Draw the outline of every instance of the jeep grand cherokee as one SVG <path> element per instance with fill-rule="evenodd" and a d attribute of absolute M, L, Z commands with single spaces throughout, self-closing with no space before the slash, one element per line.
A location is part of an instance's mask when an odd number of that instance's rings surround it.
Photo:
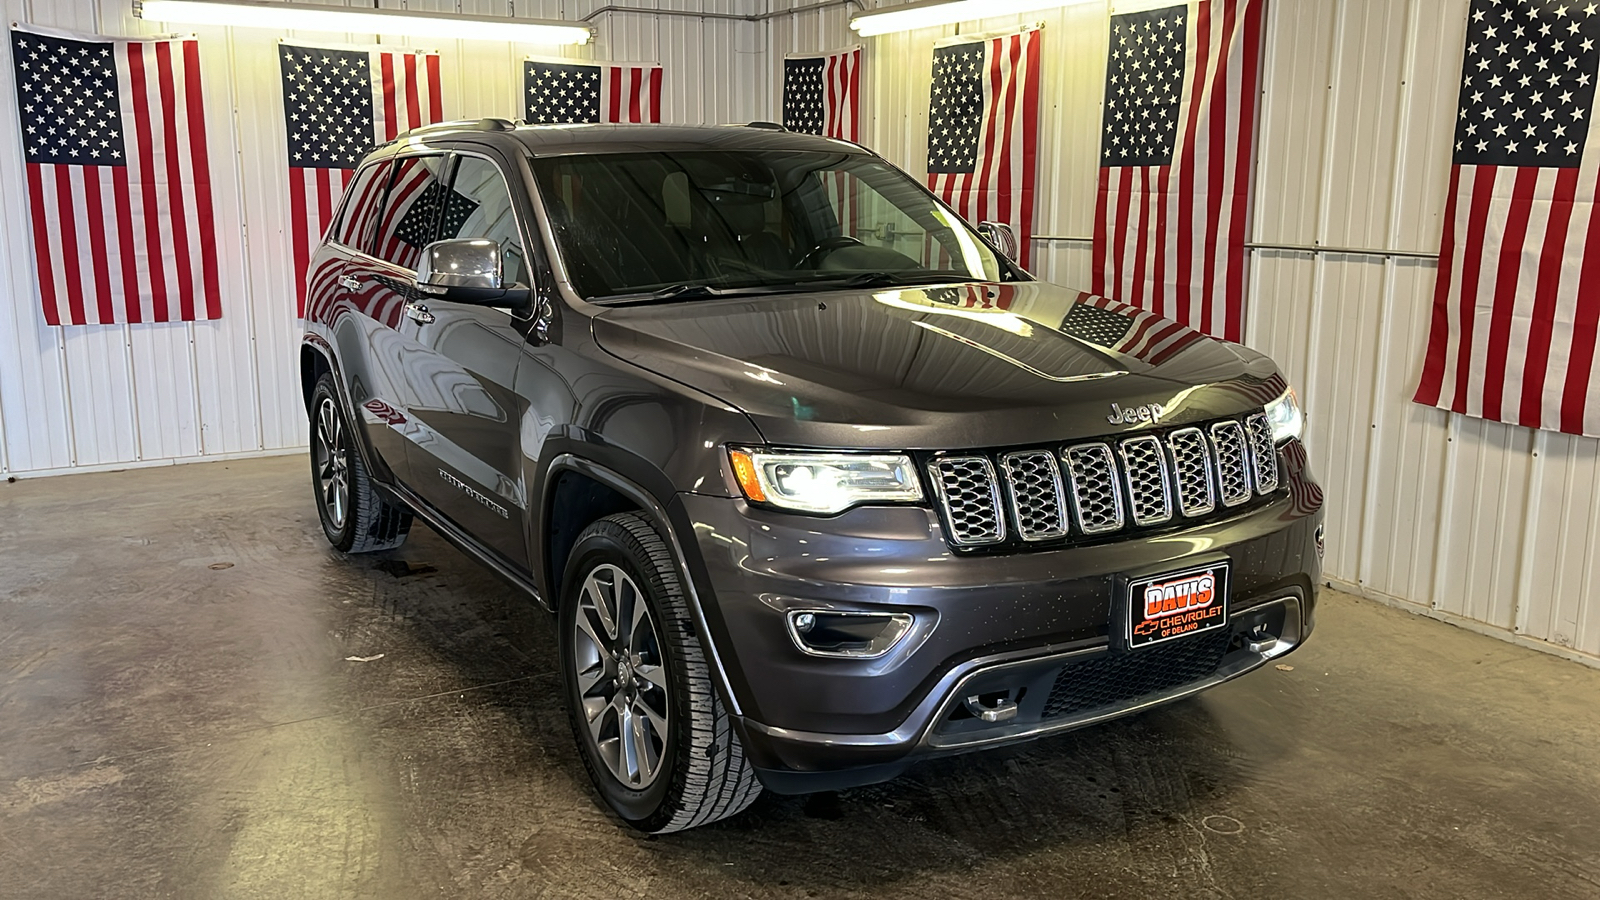
<path fill-rule="evenodd" d="M 688 828 L 738 813 L 764 788 L 792 794 L 882 781 L 929 757 L 1028 740 L 1147 708 L 1230 680 L 1298 647 L 1311 631 L 1321 553 L 1321 493 L 1308 470 L 1297 397 L 1268 358 L 1115 301 L 1038 282 L 1001 252 L 1007 229 L 971 227 L 909 176 L 856 144 L 759 127 L 523 126 L 488 120 L 426 127 L 376 149 L 360 165 L 308 270 L 302 368 L 317 505 L 328 540 L 347 554 L 398 547 L 415 517 L 557 614 L 564 698 L 579 751 L 603 800 L 630 824 L 652 833 Z"/>

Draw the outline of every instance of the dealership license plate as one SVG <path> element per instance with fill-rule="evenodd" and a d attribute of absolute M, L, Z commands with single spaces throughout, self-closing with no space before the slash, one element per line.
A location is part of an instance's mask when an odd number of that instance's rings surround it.
<path fill-rule="evenodd" d="M 1134 649 L 1226 626 L 1228 621 L 1229 564 L 1221 562 L 1152 577 L 1134 580 L 1129 583 L 1128 608 L 1128 647 Z"/>

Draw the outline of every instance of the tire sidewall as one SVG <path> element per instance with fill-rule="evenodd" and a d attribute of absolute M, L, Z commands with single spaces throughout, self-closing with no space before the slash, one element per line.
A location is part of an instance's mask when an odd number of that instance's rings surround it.
<path fill-rule="evenodd" d="M 322 495 L 317 460 L 317 448 L 320 410 L 324 402 L 330 401 L 349 442 L 350 424 L 346 419 L 335 392 L 331 376 L 324 375 L 315 388 L 311 407 L 309 429 L 310 451 L 309 456 L 313 490 L 320 522 L 328 540 L 339 552 L 349 552 L 354 543 L 357 514 L 355 507 L 357 501 L 353 470 L 346 470 L 349 479 L 346 515 L 342 527 L 337 527 L 333 524 Z M 347 448 L 347 454 L 353 456 L 353 448 Z"/>
<path fill-rule="evenodd" d="M 685 666 L 671 632 L 684 626 L 671 611 L 663 608 L 658 587 L 660 577 L 646 555 L 621 526 L 605 521 L 602 527 L 583 534 L 574 548 L 564 577 L 559 617 L 559 640 L 565 699 L 574 737 L 595 786 L 611 809 L 634 827 L 649 832 L 664 824 L 674 812 L 673 803 L 683 795 L 686 770 L 685 755 L 690 752 Z M 582 586 L 590 570 L 603 563 L 620 567 L 639 586 L 658 630 L 658 637 L 670 682 L 668 694 L 670 718 L 662 771 L 651 785 L 641 791 L 632 790 L 617 780 L 601 757 L 585 724 L 576 681 L 573 636 Z"/>

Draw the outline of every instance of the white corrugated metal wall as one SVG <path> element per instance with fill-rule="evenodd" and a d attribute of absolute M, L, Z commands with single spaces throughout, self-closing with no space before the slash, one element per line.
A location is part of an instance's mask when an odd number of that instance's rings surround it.
<path fill-rule="evenodd" d="M 1600 658 L 1600 442 L 1477 421 L 1410 404 L 1426 333 L 1449 160 L 1448 145 L 1468 0 L 1270 0 L 1254 244 L 1411 251 L 1418 255 L 1255 250 L 1248 341 L 1277 358 L 1301 389 L 1312 420 L 1311 448 L 1329 495 L 1329 576 L 1344 587 L 1590 661 Z M 239 160 L 238 191 L 221 199 L 226 258 L 243 261 L 230 278 L 228 316 L 217 324 L 57 330 L 44 327 L 26 302 L 0 309 L 0 466 L 18 472 L 267 450 L 301 443 L 292 372 L 294 335 L 281 233 L 247 234 L 242 223 L 275 215 L 285 194 L 277 173 L 278 117 L 233 114 L 278 104 L 271 34 L 220 29 L 202 32 L 211 140 Z M 855 43 L 845 8 L 833 7 L 761 23 L 627 14 L 603 15 L 595 57 L 665 61 L 668 121 L 741 121 L 778 115 L 778 61 L 787 52 L 833 49 Z M 968 24 L 968 32 L 1033 21 L 1046 23 L 1038 234 L 1060 237 L 1041 246 L 1037 274 L 1064 284 L 1087 284 L 1092 217 L 1108 4 L 1091 2 L 1033 15 Z M 867 39 L 863 141 L 914 173 L 923 167 L 931 46 L 952 27 Z M 467 117 L 516 110 L 515 60 L 530 48 L 451 43 L 445 47 L 447 115 Z M 30 297 L 14 132 L 0 128 L 0 208 L 5 284 L 14 295 Z M 133 33 L 142 24 L 126 15 L 126 0 L 7 0 L 11 17 L 81 29 Z M 606 0 L 410 0 L 409 6 L 577 19 Z M 809 5 L 808 0 L 669 0 L 658 5 L 749 14 Z M 0 121 L 14 120 L 9 89 L 0 96 Z"/>
<path fill-rule="evenodd" d="M 0 305 L 0 477 L 293 450 L 306 442 L 297 383 L 298 338 L 284 222 L 287 196 L 276 42 L 281 36 L 310 42 L 415 46 L 441 50 L 446 117 L 521 116 L 520 58 L 564 51 L 495 42 L 432 41 L 353 34 L 276 33 L 257 29 L 200 28 L 206 119 L 216 192 L 219 256 L 223 261 L 224 316 L 216 322 L 51 328 L 42 322 L 32 275 L 25 187 L 7 39 L 0 65 L 0 290 L 9 299 Z M 746 121 L 767 114 L 766 26 L 746 21 L 605 13 L 597 17 L 598 39 L 587 48 L 565 48 L 564 55 L 665 63 L 663 117 L 671 122 Z M 132 17 L 130 0 L 3 0 L 7 20 L 96 33 L 128 35 L 172 30 Z M 383 0 L 384 7 L 575 19 L 605 5 L 605 0 Z M 659 7 L 747 14 L 764 10 L 764 0 L 661 0 Z"/>
<path fill-rule="evenodd" d="M 1276 357 L 1299 387 L 1311 418 L 1311 446 L 1317 472 L 1329 491 L 1328 575 L 1338 586 L 1595 663 L 1600 645 L 1600 441 L 1483 422 L 1410 403 L 1427 335 L 1445 195 L 1468 0 L 1269 0 L 1254 244 L 1412 251 L 1416 256 L 1254 250 L 1248 343 Z M 1109 4 L 1092 2 L 1044 12 L 968 23 L 959 30 L 971 33 L 1036 21 L 1045 23 L 1038 234 L 1078 239 L 1091 234 Z M 931 44 L 958 30 L 954 26 L 868 39 L 863 141 L 913 172 L 924 171 Z M 845 13 L 829 10 L 773 24 L 773 55 L 851 44 Z M 1058 239 L 1040 246 L 1038 275 L 1074 287 L 1089 284 L 1088 242 Z"/>

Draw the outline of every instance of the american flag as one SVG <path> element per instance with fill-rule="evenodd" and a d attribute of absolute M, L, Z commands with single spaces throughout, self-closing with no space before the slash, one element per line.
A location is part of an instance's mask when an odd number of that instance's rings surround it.
<path fill-rule="evenodd" d="M 348 185 L 356 165 L 369 150 L 407 130 L 443 120 L 440 57 L 436 52 L 364 48 L 279 45 L 279 53 L 287 132 L 286 156 L 290 194 L 290 234 L 299 312 L 304 315 L 307 265 L 313 250 L 330 222 L 340 195 Z"/>
<path fill-rule="evenodd" d="M 1182 324 L 1163 318 L 1148 310 L 1093 294 L 1080 293 L 1079 299 L 1070 309 L 1059 329 L 1063 333 L 1121 355 L 1130 356 L 1153 365 L 1159 365 L 1206 338 L 1203 334 Z"/>
<path fill-rule="evenodd" d="M 783 101 L 783 125 L 791 131 L 837 138 L 854 142 L 859 141 L 860 97 L 862 52 L 860 46 L 848 49 L 820 54 L 796 55 L 787 57 L 784 62 Z"/>
<path fill-rule="evenodd" d="M 593 63 L 529 59 L 524 62 L 525 121 L 531 124 L 606 123 L 660 123 L 663 70 L 659 64 Z"/>
<path fill-rule="evenodd" d="M 1247 230 L 1261 61 L 1263 0 L 1209 0 L 1112 16 L 1093 250 L 1092 290 L 1189 325 L 1214 336 L 1238 342 L 1243 335 Z"/>
<path fill-rule="evenodd" d="M 1030 266 L 1038 137 L 1040 68 L 1040 32 L 1035 28 L 994 37 L 948 39 L 935 48 L 930 102 L 928 171 L 930 188 L 970 222 L 997 221 L 1012 224 L 1021 238 L 1021 266 Z"/>
<path fill-rule="evenodd" d="M 1490 420 L 1581 435 L 1600 436 L 1600 375 L 1594 363 L 1600 315 L 1600 142 L 1589 142 L 1600 56 L 1600 4 L 1586 0 L 1473 0 L 1470 8 L 1432 328 L 1416 402 Z"/>
<path fill-rule="evenodd" d="M 12 46 L 36 268 L 45 319 L 51 325 L 194 321 L 221 317 L 221 298 L 197 40 L 190 38 L 120 39 L 14 26 Z"/>

